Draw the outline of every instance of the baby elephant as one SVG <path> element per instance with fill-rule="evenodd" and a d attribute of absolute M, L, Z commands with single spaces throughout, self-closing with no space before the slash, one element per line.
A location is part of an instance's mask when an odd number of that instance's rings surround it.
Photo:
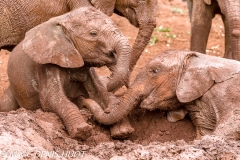
<path fill-rule="evenodd" d="M 115 59 L 121 57 L 128 58 L 123 62 L 128 66 L 128 61 L 131 50 L 128 39 L 124 37 L 116 27 L 109 17 L 92 7 L 83 7 L 58 17 L 53 18 L 46 22 L 30 30 L 26 35 L 24 40 L 18 45 L 14 49 L 10 56 L 8 66 L 8 73 L 10 85 L 4 94 L 0 102 L 0 111 L 9 111 L 21 107 L 32 110 L 41 108 L 45 111 L 51 111 L 56 113 L 61 119 L 66 127 L 68 132 L 72 138 L 86 139 L 91 135 L 92 127 L 85 122 L 77 106 L 72 102 L 83 96 L 88 97 L 92 86 L 89 77 L 89 68 L 92 66 L 101 66 L 106 65 L 111 67 L 117 63 L 116 68 L 120 67 L 120 70 L 125 69 L 117 65 L 119 60 Z"/>
<path fill-rule="evenodd" d="M 159 109 L 166 110 L 185 109 L 189 114 L 196 127 L 197 138 L 207 134 L 219 135 L 229 139 L 240 139 L 240 62 L 238 61 L 221 58 L 190 51 L 168 50 L 158 55 L 149 62 L 140 72 L 129 88 L 120 100 L 120 103 L 113 103 L 109 104 L 108 112 L 104 112 L 98 104 L 88 99 L 83 100 L 83 104 L 89 108 L 99 122 L 107 125 L 115 123 L 128 114 L 140 102 L 140 107 L 150 110 Z"/>

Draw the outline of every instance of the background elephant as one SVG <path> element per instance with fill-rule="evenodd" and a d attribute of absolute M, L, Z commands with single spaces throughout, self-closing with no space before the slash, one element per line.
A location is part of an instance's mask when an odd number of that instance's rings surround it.
<path fill-rule="evenodd" d="M 130 67 L 130 72 L 136 63 L 142 52 L 148 43 L 154 28 L 156 24 L 155 16 L 157 0 L 111 0 L 72 0 L 68 1 L 64 0 L 53 0 L 50 2 L 46 0 L 44 1 L 36 0 L 33 2 L 29 0 L 21 1 L 7 0 L 3 0 L 0 4 L 0 48 L 6 48 L 10 49 L 17 44 L 24 38 L 25 32 L 37 25 L 51 18 L 65 13 L 76 8 L 80 7 L 93 5 L 108 15 L 112 15 L 113 11 L 118 15 L 126 17 L 135 27 L 139 27 L 139 31 L 135 42 L 133 46 Z M 124 81 L 116 81 L 123 78 L 116 76 L 112 76 L 113 80 L 108 85 L 108 90 L 111 91 L 116 90 L 116 86 L 118 86 L 117 88 L 127 82 L 129 80 L 124 76 L 127 74 L 123 74 Z M 126 61 L 122 59 L 118 61 L 125 66 L 125 73 L 126 73 L 126 67 L 128 67 L 124 62 Z"/>
<path fill-rule="evenodd" d="M 0 111 L 9 111 L 21 107 L 33 110 L 41 107 L 44 111 L 52 111 L 59 115 L 67 129 L 71 137 L 76 138 L 84 139 L 88 138 L 91 134 L 92 127 L 84 121 L 77 106 L 72 102 L 82 97 L 89 97 L 88 92 L 93 93 L 91 90 L 91 80 L 89 80 L 88 71 L 91 66 L 99 67 L 104 65 L 111 66 L 116 64 L 116 59 L 115 52 L 119 55 L 124 55 L 128 60 L 131 50 L 130 45 L 127 38 L 124 37 L 116 27 L 109 17 L 93 7 L 82 7 L 66 14 L 53 18 L 48 21 L 43 23 L 28 31 L 23 41 L 16 46 L 10 55 L 8 67 L 8 74 L 10 85 L 4 94 L 0 102 Z M 98 97 L 93 95 L 90 97 L 95 99 Z"/>
<path fill-rule="evenodd" d="M 208 38 L 212 23 L 212 19 L 216 14 L 220 14 L 223 20 L 225 29 L 225 53 L 223 57 L 238 60 L 240 60 L 240 10 L 239 5 L 240 7 L 240 1 L 231 0 L 225 1 L 227 0 L 187 0 L 191 22 L 191 29 L 190 50 L 205 53 L 206 49 Z"/>
<path fill-rule="evenodd" d="M 168 50 L 160 54 L 151 60 L 140 72 L 127 91 L 120 100 L 120 103 L 110 103 L 108 110 L 104 112 L 98 104 L 89 99 L 83 100 L 83 105 L 87 106 L 93 113 L 95 118 L 101 123 L 106 124 L 112 124 L 118 121 L 125 116 L 138 104 L 143 108 L 150 110 L 158 109 L 165 110 L 173 110 L 183 108 L 187 110 L 192 120 L 196 127 L 197 138 L 206 134 L 214 134 L 223 136 L 226 138 L 231 138 L 236 139 L 240 138 L 239 134 L 240 124 L 240 92 L 240 62 L 223 58 L 203 54 L 191 51 Z"/>

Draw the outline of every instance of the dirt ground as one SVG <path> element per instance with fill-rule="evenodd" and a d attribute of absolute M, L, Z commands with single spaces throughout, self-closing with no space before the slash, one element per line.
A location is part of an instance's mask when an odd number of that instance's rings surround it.
<path fill-rule="evenodd" d="M 126 140 L 117 140 L 110 137 L 109 130 L 109 126 L 104 126 L 97 123 L 90 112 L 86 109 L 80 110 L 87 122 L 93 126 L 94 130 L 92 136 L 85 141 L 74 140 L 69 137 L 57 114 L 44 112 L 40 109 L 36 111 L 29 111 L 21 109 L 7 113 L 0 113 L 0 159 L 77 159 L 94 160 L 101 159 L 122 160 L 137 159 L 145 160 L 156 159 L 154 160 L 164 159 L 240 159 L 240 145 L 239 141 L 226 141 L 220 137 L 206 136 L 199 140 L 194 140 L 195 134 L 195 129 L 189 117 L 175 123 L 169 123 L 166 119 L 166 112 L 158 110 L 154 111 L 148 111 L 138 108 L 129 116 L 132 125 L 135 129 L 135 133 Z M 186 3 L 181 0 L 158 0 L 159 3 L 157 15 L 157 28 L 154 32 L 151 45 L 148 45 L 139 60 L 130 79 L 133 79 L 138 71 L 153 57 L 163 51 L 169 49 L 184 49 L 189 50 L 190 29 L 190 25 L 187 7 Z M 224 49 L 224 29 L 220 16 L 214 18 L 207 50 L 207 54 L 222 56 Z M 2 49 L 0 53 L 0 97 L 8 85 L 7 68 L 7 64 L 10 53 Z M 121 17 L 114 15 L 112 18 L 119 27 L 122 32 L 127 36 L 133 45 L 138 29 L 130 25 L 128 21 Z M 97 70 L 100 75 L 108 75 L 109 71 L 104 67 Z M 164 30 L 169 32 L 161 32 Z"/>

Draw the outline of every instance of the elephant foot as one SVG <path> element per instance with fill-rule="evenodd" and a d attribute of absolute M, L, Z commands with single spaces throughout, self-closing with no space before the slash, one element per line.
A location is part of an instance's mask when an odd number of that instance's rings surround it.
<path fill-rule="evenodd" d="M 129 137 L 135 130 L 130 124 L 128 118 L 124 118 L 123 120 L 113 125 L 110 129 L 111 136 L 112 138 L 121 139 L 125 139 Z"/>
<path fill-rule="evenodd" d="M 188 112 L 188 111 L 182 108 L 180 108 L 175 110 L 169 111 L 167 113 L 167 119 L 168 121 L 173 123 L 178 121 L 184 119 L 184 118 Z"/>
<path fill-rule="evenodd" d="M 83 140 L 85 140 L 91 136 L 92 134 L 92 130 L 93 130 L 92 126 L 86 123 L 82 123 L 82 124 L 72 126 L 70 130 L 68 130 L 69 132 L 69 134 L 71 137 L 72 138 Z"/>

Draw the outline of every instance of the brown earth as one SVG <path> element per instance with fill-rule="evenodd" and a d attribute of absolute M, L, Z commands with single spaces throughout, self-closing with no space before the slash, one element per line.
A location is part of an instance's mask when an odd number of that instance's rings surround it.
<path fill-rule="evenodd" d="M 0 159 L 6 158 L 7 159 L 14 157 L 16 159 L 109 159 L 114 160 L 137 159 L 200 159 L 240 159 L 240 145 L 239 141 L 228 141 L 224 140 L 220 137 L 208 136 L 203 137 L 202 140 L 194 140 L 195 132 L 194 126 L 188 117 L 176 123 L 169 123 L 166 119 L 166 112 L 158 110 L 154 111 L 149 111 L 138 108 L 129 116 L 132 125 L 135 129 L 135 133 L 126 140 L 117 140 L 110 137 L 109 130 L 109 126 L 104 126 L 97 123 L 89 111 L 85 109 L 81 110 L 87 122 L 93 126 L 94 130 L 92 136 L 85 141 L 78 141 L 69 137 L 57 114 L 44 112 L 40 109 L 36 111 L 29 111 L 21 109 L 7 113 L 0 113 Z M 189 49 L 190 29 L 190 25 L 187 7 L 186 3 L 181 0 L 158 0 L 159 4 L 157 15 L 157 27 L 169 28 L 171 32 L 166 32 L 154 31 L 153 36 L 157 37 L 158 41 L 152 45 L 148 45 L 139 60 L 131 76 L 131 80 L 135 77 L 136 73 L 153 57 L 157 54 L 168 49 Z M 222 56 L 224 49 L 224 28 L 220 17 L 216 16 L 214 19 L 207 50 L 207 53 L 218 56 Z M 0 97 L 8 85 L 7 68 L 7 64 L 10 53 L 1 49 L 0 58 Z M 113 19 L 122 31 L 129 39 L 132 45 L 133 44 L 138 31 L 135 27 L 131 26 L 127 20 L 114 14 Z M 104 67 L 97 70 L 100 75 L 108 75 L 109 71 Z"/>

